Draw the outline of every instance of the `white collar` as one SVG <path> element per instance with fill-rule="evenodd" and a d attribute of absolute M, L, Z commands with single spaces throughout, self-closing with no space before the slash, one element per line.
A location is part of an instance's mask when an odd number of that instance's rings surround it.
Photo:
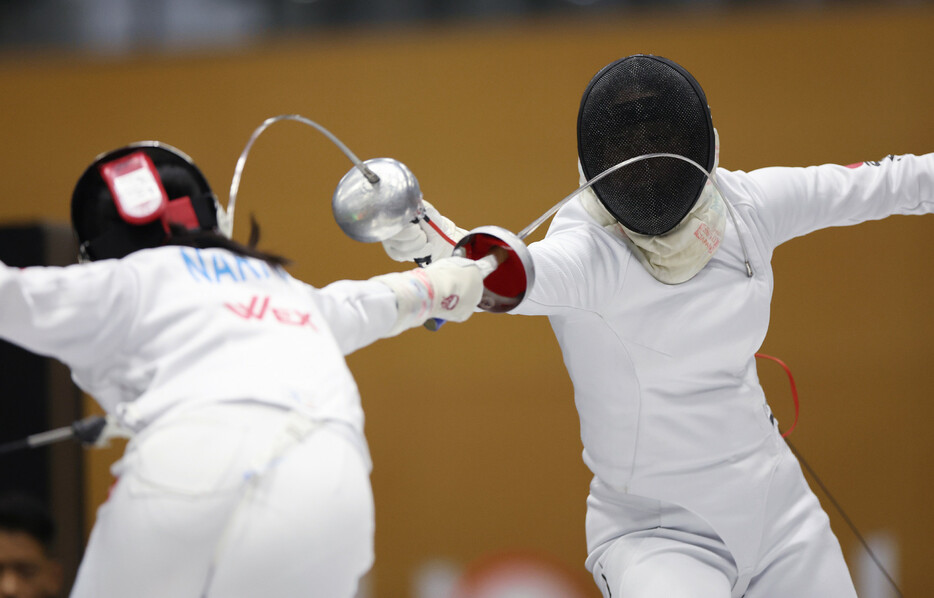
<path fill-rule="evenodd" d="M 728 208 L 715 185 L 708 179 L 696 204 L 675 228 L 665 234 L 656 236 L 639 234 L 624 227 L 607 211 L 590 187 L 581 191 L 581 202 L 588 214 L 606 230 L 629 246 L 635 256 L 653 277 L 665 284 L 678 284 L 688 281 L 703 269 L 719 247 L 723 238 Z M 716 157 L 713 169 L 715 174 L 719 155 L 719 138 L 716 142 Z M 581 185 L 588 182 L 578 161 Z"/>
<path fill-rule="evenodd" d="M 581 202 L 588 214 L 614 236 L 628 245 L 636 257 L 652 276 L 666 284 L 679 284 L 691 279 L 702 270 L 719 247 L 725 230 L 726 214 L 725 202 L 712 184 L 708 182 L 694 208 L 671 232 L 658 236 L 643 235 L 626 229 L 604 208 L 590 187 L 581 192 Z"/>

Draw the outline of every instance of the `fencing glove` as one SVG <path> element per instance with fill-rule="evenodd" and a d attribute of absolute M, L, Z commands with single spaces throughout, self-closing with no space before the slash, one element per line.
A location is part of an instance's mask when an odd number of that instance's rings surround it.
<path fill-rule="evenodd" d="M 371 279 L 387 285 L 396 296 L 398 311 L 396 321 L 386 337 L 394 336 L 407 329 L 421 325 L 430 318 L 439 318 L 447 321 L 462 322 L 468 319 L 480 301 L 483 290 L 483 279 L 490 271 L 474 260 L 461 257 L 447 257 L 438 260 L 423 268 L 417 268 L 406 272 L 392 273 L 378 276 Z"/>
<path fill-rule="evenodd" d="M 426 265 L 444 258 L 451 256 L 455 244 L 467 234 L 466 230 L 458 228 L 451 220 L 442 216 L 429 202 L 422 200 L 424 209 L 420 211 L 415 221 L 411 222 L 401 231 L 392 237 L 382 242 L 385 251 L 391 259 L 401 262 L 413 261 L 420 265 Z M 440 228 L 440 233 L 434 228 L 433 224 Z"/>

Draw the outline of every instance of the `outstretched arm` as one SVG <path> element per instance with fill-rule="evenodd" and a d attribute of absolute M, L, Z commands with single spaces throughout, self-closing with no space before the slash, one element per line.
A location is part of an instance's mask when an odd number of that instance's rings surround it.
<path fill-rule="evenodd" d="M 0 263 L 0 337 L 35 353 L 56 358 L 72 366 L 85 366 L 115 351 L 130 327 L 137 300 L 138 284 L 132 272 L 114 260 L 99 263 L 59 267 L 12 268 Z"/>
<path fill-rule="evenodd" d="M 894 214 L 922 214 L 934 212 L 934 154 L 919 155 L 889 156 L 882 160 L 845 166 L 831 164 L 804 168 L 772 167 L 750 172 L 735 183 L 748 187 L 743 195 L 749 197 L 773 248 L 790 239 L 823 228 L 856 224 L 864 221 L 881 219 Z"/>
<path fill-rule="evenodd" d="M 489 273 L 485 265 L 466 258 L 450 257 L 436 261 L 424 268 L 417 268 L 409 271 L 381 275 L 366 281 L 338 281 L 321 290 L 321 307 L 344 354 L 348 354 L 379 339 L 394 336 L 410 328 L 419 326 L 432 317 L 461 323 L 471 316 L 480 300 L 484 275 Z"/>

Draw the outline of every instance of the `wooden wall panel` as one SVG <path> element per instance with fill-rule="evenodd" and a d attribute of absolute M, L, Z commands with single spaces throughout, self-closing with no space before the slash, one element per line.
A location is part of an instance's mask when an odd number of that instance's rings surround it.
<path fill-rule="evenodd" d="M 381 32 L 371 29 L 316 34 L 308 39 L 262 43 L 228 52 L 118 58 L 61 55 L 0 57 L 0 198 L 0 220 L 11 222 L 41 219 L 65 221 L 71 185 L 95 153 L 138 139 L 157 138 L 188 151 L 225 199 L 235 161 L 254 127 L 272 114 L 299 113 L 327 126 L 363 158 L 392 156 L 413 169 L 427 198 L 466 228 L 492 223 L 518 231 L 577 186 L 574 128 L 580 93 L 598 68 L 620 56 L 643 51 L 669 56 L 693 71 L 706 89 L 722 142 L 721 165 L 733 169 L 878 159 L 888 154 L 934 151 L 934 84 L 932 76 L 934 9 L 921 5 L 890 9 L 644 13 Z M 436 333 L 417 330 L 362 350 L 349 358 L 362 391 L 375 467 L 373 481 L 377 505 L 377 563 L 371 583 L 375 597 L 406 596 L 418 564 L 436 556 L 464 563 L 496 549 L 532 549 L 548 553 L 581 573 L 585 554 L 583 522 L 587 482 L 570 386 L 547 320 L 479 313 L 466 325 L 449 325 Z M 934 325 L 930 300 L 934 217 L 926 215 L 819 232 L 777 249 L 773 323 L 764 348 L 793 367 L 802 397 L 802 421 L 793 439 L 866 533 L 891 532 L 900 544 L 902 587 L 908 595 L 922 594 L 934 581 L 928 564 L 934 527 L 929 509 L 933 369 L 928 364 Z M 254 147 L 239 193 L 237 237 L 252 211 L 263 226 L 267 247 L 294 257 L 296 275 L 318 286 L 338 278 L 364 278 L 398 267 L 376 246 L 355 243 L 342 235 L 330 214 L 330 194 L 350 164 L 321 135 L 294 122 L 271 127 Z M 790 400 L 783 375 L 764 366 L 761 373 L 774 409 L 785 423 L 790 421 Z M 93 455 L 92 505 L 102 501 L 114 452 Z M 831 518 L 851 561 L 856 558 L 855 539 L 833 510 Z"/>

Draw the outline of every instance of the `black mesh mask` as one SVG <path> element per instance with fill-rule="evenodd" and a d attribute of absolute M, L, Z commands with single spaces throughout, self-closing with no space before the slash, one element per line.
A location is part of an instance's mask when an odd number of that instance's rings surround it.
<path fill-rule="evenodd" d="M 578 119 L 578 152 L 584 176 L 589 180 L 611 167 L 630 158 L 651 153 L 672 153 L 691 159 L 709 172 L 715 163 L 715 135 L 705 95 L 699 84 L 685 69 L 668 59 L 649 55 L 634 55 L 612 62 L 597 73 L 583 94 Z M 625 227 L 635 232 L 648 235 L 660 235 L 670 231 L 689 213 L 703 190 L 707 176 L 693 165 L 675 158 L 657 157 L 635 162 L 611 173 L 593 185 L 594 192 L 605 208 Z"/>

